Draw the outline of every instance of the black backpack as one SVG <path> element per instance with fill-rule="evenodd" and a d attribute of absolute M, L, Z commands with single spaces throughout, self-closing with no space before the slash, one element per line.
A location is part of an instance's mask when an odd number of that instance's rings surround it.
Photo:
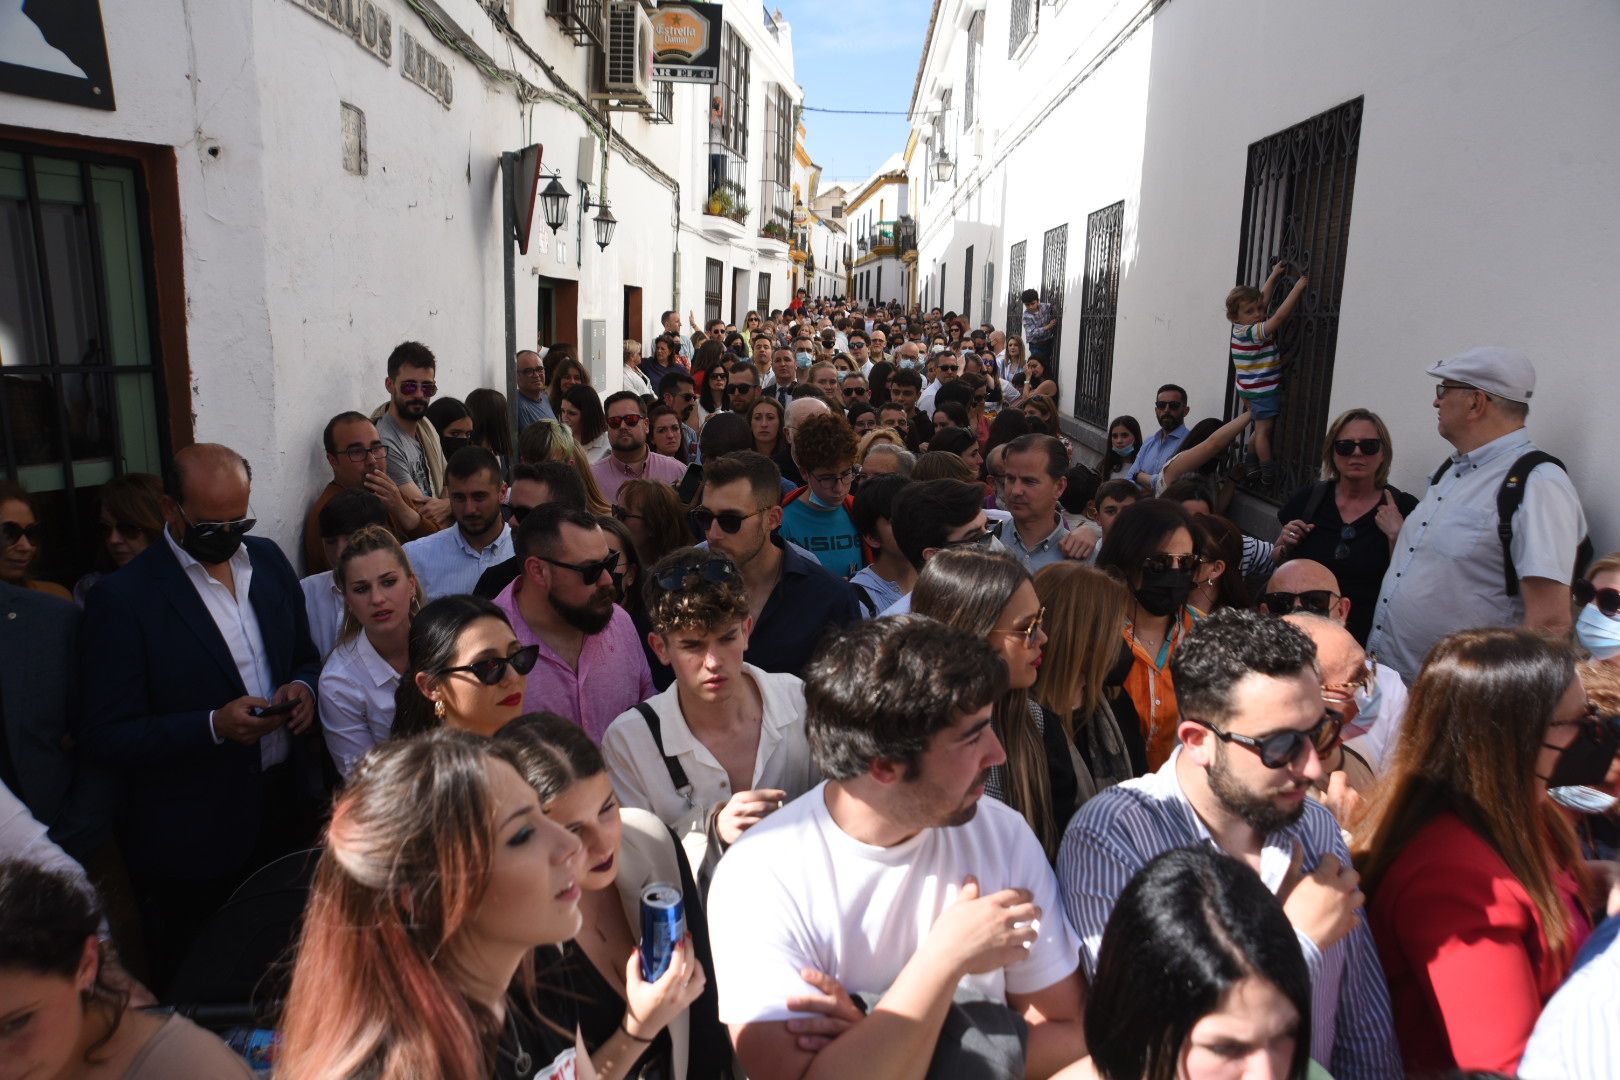
<path fill-rule="evenodd" d="M 1519 594 L 1519 580 L 1512 556 L 1513 518 L 1523 501 L 1528 479 L 1532 471 L 1541 464 L 1552 464 L 1567 473 L 1567 469 L 1559 458 L 1540 450 L 1532 450 L 1518 457 L 1511 466 L 1498 491 L 1496 503 L 1498 518 L 1497 531 L 1504 559 L 1505 593 L 1510 598 Z M 1582 576 L 1593 554 L 1592 539 L 1588 536 L 1581 539 L 1574 554 L 1573 580 Z M 1432 475 L 1430 485 L 1437 484 L 1455 464 L 1449 457 Z"/>

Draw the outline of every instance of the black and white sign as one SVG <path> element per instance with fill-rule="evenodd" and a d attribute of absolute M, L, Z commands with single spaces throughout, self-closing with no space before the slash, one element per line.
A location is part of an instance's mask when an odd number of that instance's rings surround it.
<path fill-rule="evenodd" d="M 0 93 L 16 94 L 76 105 L 112 110 L 115 106 L 104 31 L 98 0 L 0 0 Z"/>

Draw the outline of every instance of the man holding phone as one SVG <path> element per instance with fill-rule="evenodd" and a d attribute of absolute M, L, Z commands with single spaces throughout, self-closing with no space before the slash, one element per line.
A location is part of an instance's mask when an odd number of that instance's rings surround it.
<path fill-rule="evenodd" d="M 312 732 L 319 659 L 310 635 L 301 590 L 291 566 L 273 542 L 247 536 L 252 529 L 249 464 L 234 451 L 214 443 L 179 450 L 166 477 L 164 536 L 93 592 L 86 606 L 81 639 L 85 668 L 100 674 L 85 687 L 85 710 L 75 738 L 83 753 L 126 771 L 126 802 L 119 815 L 121 848 L 129 867 L 147 936 L 152 988 L 161 994 L 195 934 L 246 876 L 272 859 L 306 845 L 313 834 L 314 807 L 300 805 L 294 793 L 319 789 L 321 744 Z"/>

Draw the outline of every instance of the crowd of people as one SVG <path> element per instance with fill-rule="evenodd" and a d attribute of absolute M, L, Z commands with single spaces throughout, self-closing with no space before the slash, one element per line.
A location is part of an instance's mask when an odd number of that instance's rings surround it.
<path fill-rule="evenodd" d="M 1560 462 L 1534 447 L 1527 425 L 1537 372 L 1521 352 L 1479 347 L 1429 365 L 1440 434 L 1454 450 L 1418 496 L 1391 486 L 1391 431 L 1372 409 L 1349 409 L 1324 432 L 1320 480 L 1276 496 L 1275 539 L 1248 535 L 1226 515 L 1238 476 L 1274 490 L 1273 429 L 1284 390 L 1278 334 L 1302 287 L 1272 303 L 1282 264 L 1263 285 L 1228 298 L 1241 412 L 1194 422 L 1186 389 L 1162 384 L 1149 423 L 1118 416 L 1097 461 L 1061 424 L 1054 306 L 1026 291 L 1022 325 L 1004 330 L 946 313 L 807 299 L 734 325 L 666 312 L 650 348 L 631 340 L 606 396 L 569 344 L 516 354 L 516 402 L 491 389 L 441 397 L 433 351 L 405 341 L 386 357 L 383 404 L 335 413 L 319 431 L 331 479 L 312 497 L 298 551 L 255 536 L 251 463 L 224 444 L 179 449 L 162 476 L 122 475 L 98 491 L 104 563 L 69 587 L 30 576 L 43 535 L 27 491 L 0 483 L 0 1076 L 579 1077 L 1182 1077 L 1613 1076 L 1619 1057 L 1620 552 L 1592 561 L 1580 500 Z M 653 883 L 680 891 L 687 932 L 656 979 L 643 974 L 640 896 Z"/>

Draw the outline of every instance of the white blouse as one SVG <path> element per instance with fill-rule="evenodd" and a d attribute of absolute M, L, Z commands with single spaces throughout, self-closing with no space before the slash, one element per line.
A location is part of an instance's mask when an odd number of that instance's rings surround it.
<path fill-rule="evenodd" d="M 395 695 L 401 676 L 376 650 L 362 631 L 335 647 L 321 672 L 318 691 L 319 711 L 326 746 L 341 775 L 348 780 L 359 760 L 373 746 L 390 738 L 395 714 Z"/>

